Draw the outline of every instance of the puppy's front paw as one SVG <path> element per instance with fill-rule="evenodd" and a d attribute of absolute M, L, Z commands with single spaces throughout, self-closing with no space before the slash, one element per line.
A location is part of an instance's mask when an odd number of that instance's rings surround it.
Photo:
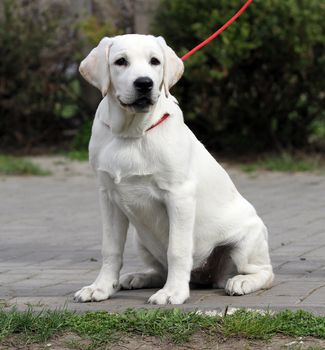
<path fill-rule="evenodd" d="M 184 288 L 175 289 L 177 288 L 171 290 L 171 289 L 166 288 L 161 289 L 150 297 L 148 301 L 151 304 L 161 305 L 172 304 L 183 304 L 189 297 L 189 287 L 182 287 Z"/>
<path fill-rule="evenodd" d="M 74 300 L 78 302 L 100 301 L 107 299 L 116 292 L 117 288 L 117 283 L 115 283 L 108 287 L 99 286 L 94 284 L 87 286 L 84 287 L 80 290 L 76 292 L 74 296 Z"/>

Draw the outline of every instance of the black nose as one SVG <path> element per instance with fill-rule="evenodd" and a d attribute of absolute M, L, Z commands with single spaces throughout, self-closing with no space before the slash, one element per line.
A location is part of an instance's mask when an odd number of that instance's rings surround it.
<path fill-rule="evenodd" d="M 139 77 L 141 78 L 137 78 L 134 82 L 134 85 L 137 91 L 141 92 L 142 93 L 146 93 L 152 90 L 153 84 L 153 82 L 151 78 L 147 77 Z"/>

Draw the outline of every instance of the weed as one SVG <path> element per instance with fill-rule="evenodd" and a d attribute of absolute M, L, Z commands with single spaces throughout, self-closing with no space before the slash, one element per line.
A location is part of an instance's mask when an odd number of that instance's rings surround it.
<path fill-rule="evenodd" d="M 283 153 L 279 155 L 265 157 L 255 162 L 251 163 L 243 164 L 241 167 L 242 170 L 249 173 L 255 172 L 258 170 L 279 171 L 282 172 L 304 172 L 308 171 L 313 172 L 322 169 L 322 165 L 320 159 L 317 157 L 300 157 L 291 155 L 288 153 Z"/>
<path fill-rule="evenodd" d="M 74 151 L 69 151 L 66 155 L 69 159 L 73 160 L 82 161 L 88 161 L 88 151 L 84 150 L 72 150 Z"/>
<path fill-rule="evenodd" d="M 5 155 L 0 155 L 0 174 L 7 175 L 28 175 L 45 176 L 50 175 L 49 171 L 44 170 L 37 165 L 28 160 L 22 158 Z"/>
<path fill-rule="evenodd" d="M 129 310 L 123 313 L 112 314 L 105 312 L 89 312 L 82 314 L 78 314 L 63 310 L 35 312 L 31 308 L 24 312 L 18 312 L 15 308 L 8 312 L 0 310 L 0 342 L 7 338 L 17 336 L 26 343 L 47 342 L 51 337 L 67 333 L 77 334 L 78 338 L 69 342 L 70 348 L 80 344 L 80 340 L 85 340 L 87 349 L 96 348 L 116 340 L 122 335 L 137 336 L 153 336 L 168 340 L 178 344 L 189 341 L 192 335 L 199 332 L 218 335 L 225 339 L 234 337 L 255 340 L 268 340 L 277 334 L 296 337 L 309 336 L 325 339 L 325 317 L 317 316 L 301 310 L 295 312 L 287 310 L 274 314 L 267 312 L 263 314 L 253 311 L 239 310 L 232 314 L 224 317 L 218 316 L 210 316 L 193 312 L 183 312 L 178 309 L 168 310 L 159 309 L 151 310 Z"/>

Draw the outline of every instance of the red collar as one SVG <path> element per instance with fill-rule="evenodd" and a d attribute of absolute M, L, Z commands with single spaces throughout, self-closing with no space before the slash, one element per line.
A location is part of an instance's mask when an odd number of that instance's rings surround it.
<path fill-rule="evenodd" d="M 165 113 L 159 120 L 148 128 L 147 127 L 146 132 L 154 128 L 160 124 L 164 121 L 169 117 L 170 117 L 170 114 L 169 113 Z"/>
<path fill-rule="evenodd" d="M 153 124 L 148 128 L 145 130 L 146 132 L 154 128 L 160 124 L 164 121 L 169 117 L 170 117 L 170 114 L 169 113 L 165 113 L 157 122 Z M 109 124 L 105 122 L 105 123 L 109 128 L 110 126 Z"/>

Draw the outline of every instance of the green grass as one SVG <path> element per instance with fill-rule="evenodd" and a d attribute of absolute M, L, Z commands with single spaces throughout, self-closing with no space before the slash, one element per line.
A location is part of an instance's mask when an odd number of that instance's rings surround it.
<path fill-rule="evenodd" d="M 18 157 L 3 155 L 0 154 L 0 175 L 28 175 L 45 176 L 51 173 L 41 168 L 37 165 L 28 160 Z"/>
<path fill-rule="evenodd" d="M 25 343 L 44 343 L 52 337 L 68 333 L 73 333 L 88 341 L 87 349 L 96 348 L 113 341 L 122 335 L 137 336 L 155 336 L 179 344 L 189 341 L 193 333 L 202 332 L 225 338 L 243 338 L 253 340 L 267 340 L 277 334 L 289 336 L 311 336 L 325 339 L 325 318 L 302 311 L 293 312 L 288 310 L 275 314 L 268 313 L 262 314 L 250 311 L 238 310 L 234 314 L 223 317 L 217 316 L 207 316 L 193 312 L 187 313 L 177 309 L 169 310 L 158 309 L 154 310 L 129 310 L 123 313 L 113 314 L 105 312 L 89 312 L 82 314 L 78 314 L 66 311 L 44 311 L 36 313 L 30 309 L 24 312 L 19 312 L 13 309 L 9 311 L 0 310 L 0 344 L 10 337 L 16 336 Z"/>
<path fill-rule="evenodd" d="M 65 154 L 68 158 L 72 160 L 83 161 L 88 161 L 88 151 L 86 150 L 72 150 L 74 151 L 70 151 Z"/>
<path fill-rule="evenodd" d="M 254 172 L 260 170 L 276 171 L 285 172 L 310 172 L 317 171 L 323 169 L 323 166 L 319 157 L 300 157 L 291 155 L 287 153 L 283 153 L 279 155 L 265 157 L 255 162 L 251 163 L 243 164 L 241 167 L 242 170 L 246 172 Z"/>

